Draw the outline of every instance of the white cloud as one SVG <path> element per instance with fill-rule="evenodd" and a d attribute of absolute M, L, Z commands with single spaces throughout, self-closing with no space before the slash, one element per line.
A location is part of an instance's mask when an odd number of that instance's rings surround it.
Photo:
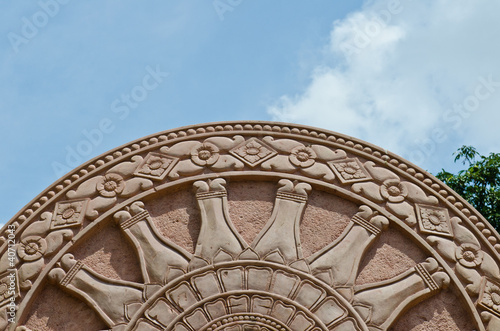
<path fill-rule="evenodd" d="M 497 62 L 500 57 L 500 23 L 495 17 L 500 10 L 500 2 L 493 0 L 468 1 L 462 0 L 411 1 L 375 0 L 341 20 L 334 22 L 323 63 L 317 63 L 316 68 L 311 74 L 311 82 L 302 93 L 293 96 L 285 95 L 267 110 L 276 120 L 301 123 L 327 128 L 363 139 L 398 153 L 424 167 L 434 167 L 437 159 L 450 159 L 451 155 L 438 155 L 446 145 L 453 150 L 463 144 L 471 144 L 482 148 L 486 152 L 494 150 L 500 140 L 499 130 L 495 129 L 500 120 L 500 84 L 485 84 L 484 81 L 500 82 L 500 67 Z M 462 105 L 460 111 L 453 105 Z"/>

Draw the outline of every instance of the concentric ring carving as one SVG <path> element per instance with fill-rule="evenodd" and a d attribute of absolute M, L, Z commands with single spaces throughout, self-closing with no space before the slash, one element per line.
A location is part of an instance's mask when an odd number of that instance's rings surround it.
<path fill-rule="evenodd" d="M 367 330 L 363 321 L 347 301 L 330 287 L 317 279 L 296 269 L 271 262 L 261 261 L 238 261 L 218 264 L 191 272 L 180 279 L 165 286 L 144 307 L 149 307 L 141 314 L 136 314 L 136 321 L 131 321 L 130 324 L 152 323 L 162 328 L 173 329 L 182 328 L 200 330 L 221 328 L 225 320 L 239 324 L 266 324 L 279 330 L 296 330 L 299 324 L 305 329 L 329 330 L 328 326 L 346 324 L 358 330 Z M 185 293 L 193 294 L 193 305 L 185 308 L 178 300 Z M 179 315 L 176 311 L 183 311 Z M 264 315 L 268 322 L 264 321 Z"/>

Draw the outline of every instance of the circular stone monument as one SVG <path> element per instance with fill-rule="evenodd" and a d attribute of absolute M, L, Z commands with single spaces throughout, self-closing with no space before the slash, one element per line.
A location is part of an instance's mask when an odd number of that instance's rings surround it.
<path fill-rule="evenodd" d="M 500 330 L 500 238 L 488 222 L 463 199 L 430 174 L 379 147 L 336 133 L 300 125 L 265 122 L 228 122 L 190 126 L 156 134 L 117 148 L 88 162 L 56 182 L 25 207 L 2 229 L 0 270 L 0 330 L 97 330 L 254 331 L 449 330 Z"/>

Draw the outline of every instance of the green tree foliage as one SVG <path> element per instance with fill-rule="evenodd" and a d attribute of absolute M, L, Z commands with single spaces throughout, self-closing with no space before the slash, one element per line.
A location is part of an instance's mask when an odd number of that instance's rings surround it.
<path fill-rule="evenodd" d="M 500 232 L 500 153 L 492 153 L 487 156 L 480 155 L 473 146 L 463 146 L 454 153 L 456 162 L 461 160 L 463 165 L 467 165 L 466 169 L 459 171 L 456 175 L 442 169 L 436 176 L 438 178 L 464 198 L 473 206 Z"/>

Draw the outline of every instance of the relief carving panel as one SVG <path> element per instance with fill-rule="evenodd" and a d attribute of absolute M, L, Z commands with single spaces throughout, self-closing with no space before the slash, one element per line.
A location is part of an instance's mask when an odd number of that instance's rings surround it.
<path fill-rule="evenodd" d="M 50 315 L 41 299 L 48 288 L 88 307 L 108 330 L 310 330 L 402 330 L 422 304 L 448 297 L 461 298 L 446 302 L 436 321 L 432 317 L 430 327 L 445 324 L 456 329 L 496 330 L 500 323 L 500 282 L 498 234 L 467 204 L 437 180 L 410 164 L 373 146 L 336 134 L 304 127 L 254 123 L 230 123 L 226 125 L 200 126 L 161 134 L 116 150 L 94 163 L 84 165 L 60 184 L 48 189 L 30 209 L 11 221 L 3 232 L 4 248 L 0 262 L 0 328 L 14 330 L 56 330 L 50 323 L 42 327 L 40 312 Z M 101 231 L 108 231 L 111 243 L 118 241 L 129 248 L 120 252 L 112 251 L 110 257 L 98 247 L 92 250 L 84 249 Z M 123 279 L 120 272 L 102 272 L 111 258 L 127 253 L 126 261 L 134 261 L 131 280 Z M 14 322 L 9 319 L 9 302 L 16 302 Z M 395 261 L 402 261 L 392 273 L 383 269 Z M 71 321 L 71 306 L 56 311 L 67 309 L 67 320 Z M 455 308 L 462 316 L 445 312 Z M 7 291 L 13 283 L 16 291 Z M 259 197 L 259 187 L 266 188 Z M 13 246 L 7 242 L 14 235 Z M 80 330 L 87 330 L 83 320 Z"/>

